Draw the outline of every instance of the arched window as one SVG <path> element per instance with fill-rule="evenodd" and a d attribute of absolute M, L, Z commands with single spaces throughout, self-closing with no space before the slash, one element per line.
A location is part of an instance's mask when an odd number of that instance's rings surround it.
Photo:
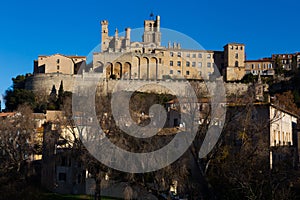
<path fill-rule="evenodd" d="M 239 67 L 239 62 L 237 60 L 235 63 L 235 67 Z"/>

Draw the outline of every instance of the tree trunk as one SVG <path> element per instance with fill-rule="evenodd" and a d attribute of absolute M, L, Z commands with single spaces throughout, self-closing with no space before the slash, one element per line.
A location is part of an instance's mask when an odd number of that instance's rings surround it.
<path fill-rule="evenodd" d="M 96 185 L 95 190 L 94 200 L 101 200 L 101 180 L 100 173 L 96 175 L 95 181 Z"/>

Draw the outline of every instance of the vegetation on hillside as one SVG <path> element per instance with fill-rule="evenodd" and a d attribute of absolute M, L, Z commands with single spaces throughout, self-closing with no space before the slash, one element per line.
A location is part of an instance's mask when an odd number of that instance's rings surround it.
<path fill-rule="evenodd" d="M 189 149 L 186 151 L 185 155 L 169 166 L 154 172 L 135 174 L 121 172 L 107 167 L 94 158 L 86 149 L 78 137 L 75 123 L 72 117 L 72 93 L 64 91 L 62 81 L 58 91 L 53 87 L 52 91 L 42 100 L 34 93 L 25 89 L 24 81 L 27 76 L 17 76 L 13 81 L 13 87 L 7 90 L 4 98 L 8 111 L 17 111 L 26 116 L 34 111 L 44 111 L 48 109 L 58 109 L 64 111 L 66 117 L 59 121 L 59 127 L 68 127 L 75 139 L 66 141 L 72 144 L 72 153 L 78 157 L 95 180 L 96 184 L 94 199 L 100 199 L 101 193 L 100 185 L 107 174 L 116 181 L 128 183 L 128 187 L 140 187 L 156 196 L 168 191 L 174 180 L 178 180 L 178 192 L 183 195 L 187 195 L 196 199 L 291 199 L 295 197 L 291 187 L 294 180 L 295 170 L 285 167 L 271 171 L 266 160 L 266 152 L 269 150 L 266 143 L 253 140 L 253 136 L 261 135 L 266 128 L 266 124 L 254 124 L 251 118 L 251 114 L 253 107 L 254 95 L 249 92 L 244 99 L 249 100 L 243 113 L 250 113 L 247 118 L 239 117 L 237 113 L 225 123 L 226 130 L 212 152 L 204 158 L 199 158 L 198 153 L 210 123 L 209 113 L 205 116 L 205 120 L 198 128 L 196 137 Z M 1 156 L 0 171 L 0 191 L 6 192 L 7 198 L 12 195 L 16 195 L 18 199 L 22 199 L 27 184 L 31 182 L 26 166 L 28 160 L 25 156 L 35 151 L 34 146 L 29 146 L 26 140 L 32 137 L 34 131 L 32 119 L 19 117 L 14 119 L 3 119 L 0 124 L 1 142 L 0 150 L 7 152 Z M 99 123 L 111 142 L 125 150 L 135 152 L 143 152 L 154 151 L 169 143 L 174 135 L 162 136 L 155 136 L 148 139 L 138 139 L 124 133 L 117 125 L 113 118 L 111 108 L 111 95 L 96 97 L 96 112 Z M 286 81 L 278 90 L 276 83 L 272 83 L 271 90 L 275 103 L 287 110 L 299 113 L 297 105 L 300 105 L 299 95 L 300 89 L 300 77 L 297 72 L 290 81 Z M 150 122 L 142 119 L 137 113 L 149 114 L 149 108 L 154 104 L 164 104 L 174 98 L 172 95 L 160 94 L 150 94 L 135 92 L 130 98 L 130 114 L 135 121 L 141 125 L 146 125 Z M 233 147 L 226 143 L 226 133 L 236 134 L 240 144 Z M 249 83 L 255 83 L 257 77 L 249 75 L 242 80 Z M 187 105 L 187 111 L 191 116 L 198 108 Z M 193 171 L 189 168 L 190 162 L 195 164 Z M 66 199 L 66 198 L 56 194 L 55 198 Z M 23 130 L 27 131 L 20 137 L 19 133 Z M 26 110 L 18 110 L 26 104 Z M 122 98 L 119 98 L 119 105 L 122 106 Z M 20 190 L 14 194 L 13 190 Z M 37 198 L 32 194 L 32 199 Z M 121 95 L 129 95 L 127 92 Z M 196 93 L 200 91 L 195 88 Z M 230 123 L 233 119 L 235 123 Z"/>
<path fill-rule="evenodd" d="M 29 105 L 34 112 L 44 112 L 47 110 L 60 110 L 64 100 L 66 97 L 70 97 L 73 93 L 66 91 L 64 91 L 63 86 L 63 82 L 62 80 L 58 91 L 58 93 L 54 85 L 51 92 L 52 93 L 48 94 L 42 95 L 26 89 L 25 86 L 26 78 L 30 75 L 19 75 L 13 79 L 12 77 L 13 84 L 10 88 L 5 91 L 4 98 L 6 108 L 5 111 L 11 112 L 16 111 L 19 106 L 24 105 Z"/>

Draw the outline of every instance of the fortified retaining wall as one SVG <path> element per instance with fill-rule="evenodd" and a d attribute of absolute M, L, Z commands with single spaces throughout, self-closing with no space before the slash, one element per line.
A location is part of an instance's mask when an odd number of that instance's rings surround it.
<path fill-rule="evenodd" d="M 173 89 L 178 94 L 185 94 L 186 89 L 183 85 L 184 81 L 159 81 L 137 80 L 108 80 L 99 78 L 99 74 L 95 73 L 85 73 L 80 75 L 49 74 L 36 74 L 32 76 L 27 78 L 25 86 L 26 89 L 34 91 L 36 93 L 49 95 L 54 85 L 58 91 L 62 80 L 63 84 L 64 91 L 74 91 L 74 84 L 80 82 L 79 86 L 80 85 L 84 86 L 93 85 L 96 80 L 97 82 L 99 92 L 105 94 L 114 91 L 119 89 L 117 88 L 122 88 L 128 91 L 153 92 L 160 93 L 171 93 L 169 88 Z M 249 86 L 248 84 L 236 83 L 224 83 L 225 88 L 227 96 L 234 95 L 242 95 L 248 92 Z M 189 82 L 193 85 L 196 84 L 197 90 L 201 91 L 203 94 L 207 94 L 207 89 L 208 85 L 212 86 L 213 88 L 216 87 L 216 83 L 207 81 L 208 82 Z"/>
<path fill-rule="evenodd" d="M 64 91 L 72 91 L 74 83 L 75 77 L 79 75 L 74 75 L 54 74 L 36 74 L 31 76 L 26 79 L 25 88 L 26 89 L 34 91 L 36 93 L 50 94 L 53 87 L 54 85 L 57 90 L 58 90 L 62 81 L 63 81 L 63 85 Z"/>

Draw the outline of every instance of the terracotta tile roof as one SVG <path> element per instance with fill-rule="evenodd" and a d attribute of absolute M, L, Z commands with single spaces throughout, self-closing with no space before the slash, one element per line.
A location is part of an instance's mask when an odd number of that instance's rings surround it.
<path fill-rule="evenodd" d="M 15 115 L 17 113 L 13 112 L 2 112 L 4 113 L 0 113 L 0 117 L 10 117 Z"/>

